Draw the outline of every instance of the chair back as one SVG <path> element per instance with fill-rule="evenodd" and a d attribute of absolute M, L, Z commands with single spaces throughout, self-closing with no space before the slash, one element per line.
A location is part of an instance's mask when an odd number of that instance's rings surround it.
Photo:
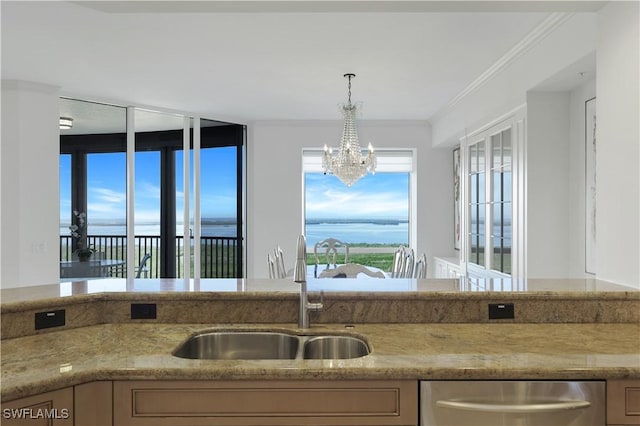
<path fill-rule="evenodd" d="M 270 279 L 276 279 L 277 277 L 277 271 L 275 259 L 273 257 L 269 252 L 267 255 L 267 264 L 269 276 Z"/>
<path fill-rule="evenodd" d="M 402 278 L 412 278 L 415 265 L 415 258 L 413 249 L 409 248 L 404 252 L 406 253 L 403 272 L 402 273 Z"/>
<path fill-rule="evenodd" d="M 319 274 L 318 278 L 336 278 L 341 277 L 352 278 L 356 278 L 358 274 L 362 273 L 369 276 L 377 278 L 385 278 L 384 272 L 378 271 L 373 271 L 365 266 L 360 264 L 352 263 L 348 263 L 331 269 L 327 269 L 323 271 Z"/>
<path fill-rule="evenodd" d="M 145 276 L 147 279 L 148 269 L 146 266 L 146 264 L 149 260 L 151 258 L 151 254 L 150 253 L 146 253 L 141 260 L 136 273 L 136 278 L 140 278 L 143 272 L 144 272 Z"/>
<path fill-rule="evenodd" d="M 343 263 L 347 264 L 349 256 L 349 248 L 348 244 L 334 238 L 327 238 L 327 239 L 320 241 L 314 245 L 314 256 L 316 265 L 326 263 L 328 269 L 330 265 L 337 266 L 337 258 L 338 252 L 344 250 L 345 259 Z"/>
<path fill-rule="evenodd" d="M 401 278 L 405 268 L 406 255 L 404 246 L 400 246 L 394 253 L 392 269 L 391 274 L 391 278 Z"/>
<path fill-rule="evenodd" d="M 276 269 L 276 278 L 286 278 L 287 274 L 284 261 L 283 251 L 278 244 L 274 250 L 274 257 Z"/>
<path fill-rule="evenodd" d="M 426 278 L 427 269 L 427 265 L 426 254 L 422 253 L 415 265 L 414 278 L 418 279 L 422 279 Z"/>

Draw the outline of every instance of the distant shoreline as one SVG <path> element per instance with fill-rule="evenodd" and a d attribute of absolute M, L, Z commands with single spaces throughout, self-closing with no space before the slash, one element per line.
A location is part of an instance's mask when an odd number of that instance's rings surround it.
<path fill-rule="evenodd" d="M 408 223 L 408 220 L 400 219 L 307 219 L 306 222 L 307 225 L 332 224 L 363 224 L 386 225 L 398 225 L 402 223 Z"/>
<path fill-rule="evenodd" d="M 402 223 L 408 223 L 408 220 L 402 219 L 308 219 L 306 222 L 307 225 L 334 224 L 362 224 L 385 225 L 398 225 Z M 235 219 L 231 218 L 227 219 L 223 218 L 204 218 L 200 221 L 202 225 L 236 225 L 237 223 Z M 126 226 L 126 222 L 117 222 L 89 221 L 89 226 Z M 136 222 L 136 225 L 145 226 L 159 226 L 159 223 L 155 222 Z M 70 226 L 70 223 L 61 222 L 60 227 L 66 227 Z M 182 225 L 182 222 L 177 222 L 176 225 Z"/>

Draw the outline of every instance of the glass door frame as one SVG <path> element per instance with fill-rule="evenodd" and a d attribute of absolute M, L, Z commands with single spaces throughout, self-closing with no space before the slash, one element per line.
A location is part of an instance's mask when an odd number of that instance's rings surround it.
<path fill-rule="evenodd" d="M 462 197 L 465 206 L 462 210 L 461 222 L 463 229 L 461 247 L 462 272 L 469 277 L 525 279 L 526 275 L 526 247 L 525 243 L 526 233 L 525 225 L 526 221 L 526 164 L 525 160 L 526 142 L 526 129 L 525 125 L 526 107 L 523 105 L 460 138 L 461 153 Z M 511 147 L 512 151 L 511 168 L 512 177 L 511 194 L 512 205 L 511 210 L 512 223 L 511 236 L 512 240 L 511 253 L 511 275 L 493 270 L 493 241 L 491 237 L 493 220 L 493 189 L 491 176 L 493 148 L 491 142 L 491 136 L 499 133 L 506 129 L 511 129 Z M 471 243 L 470 230 L 471 166 L 470 147 L 479 142 L 484 142 L 484 159 L 485 183 L 484 194 L 486 202 L 484 208 L 484 265 L 471 264 L 470 255 Z"/>

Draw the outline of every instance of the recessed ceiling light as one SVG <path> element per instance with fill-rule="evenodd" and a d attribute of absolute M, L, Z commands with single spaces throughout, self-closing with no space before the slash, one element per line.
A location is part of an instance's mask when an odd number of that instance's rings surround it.
<path fill-rule="evenodd" d="M 73 119 L 68 117 L 60 117 L 59 122 L 59 128 L 62 129 L 71 129 L 73 125 Z"/>

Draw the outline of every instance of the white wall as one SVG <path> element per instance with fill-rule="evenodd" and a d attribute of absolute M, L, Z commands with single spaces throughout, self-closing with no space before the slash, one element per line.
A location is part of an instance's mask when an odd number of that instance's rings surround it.
<path fill-rule="evenodd" d="M 546 92 L 532 91 L 527 94 L 528 139 L 527 144 L 528 184 L 527 197 L 528 217 L 527 250 L 529 278 L 588 278 L 594 275 L 585 273 L 585 101 L 595 96 L 595 79 L 591 79 L 569 92 Z"/>
<path fill-rule="evenodd" d="M 585 273 L 585 166 L 585 102 L 596 96 L 596 79 L 592 79 L 573 89 L 570 94 L 570 118 L 569 129 L 570 135 L 569 158 L 569 199 L 568 210 L 569 218 L 569 277 L 578 278 L 593 277 L 593 275 Z"/>
<path fill-rule="evenodd" d="M 567 277 L 569 273 L 569 171 L 569 92 L 527 92 L 527 147 L 526 151 L 527 173 L 526 199 L 527 211 L 527 237 L 526 243 L 527 278 L 554 278 Z"/>
<path fill-rule="evenodd" d="M 639 54 L 640 50 L 639 13 L 640 4 L 636 2 L 611 2 L 599 12 L 598 28 L 596 129 L 597 147 L 596 161 L 597 197 L 596 229 L 597 235 L 597 278 L 640 288 L 640 189 L 639 161 L 640 141 L 639 116 L 640 75 Z"/>
<path fill-rule="evenodd" d="M 277 243 L 284 249 L 286 268 L 293 268 L 297 236 L 303 232 L 302 151 L 309 148 L 320 148 L 325 144 L 336 147 L 342 130 L 342 121 L 280 122 L 259 122 L 249 125 L 247 155 L 248 159 L 247 224 L 247 259 L 248 277 L 266 277 L 268 273 L 266 267 L 266 255 Z M 417 148 L 418 191 L 417 200 L 417 253 L 426 252 L 429 259 L 434 255 L 444 255 L 453 254 L 453 236 L 452 153 L 451 149 L 431 149 L 430 129 L 426 122 L 358 121 L 360 140 L 372 142 L 376 149 L 391 148 Z"/>
<path fill-rule="evenodd" d="M 54 283 L 59 281 L 59 197 L 58 186 L 59 164 L 59 134 L 58 125 L 59 107 L 58 88 L 42 84 L 2 80 L 2 138 L 0 151 L 2 183 L 1 191 L 2 205 L 0 232 L 2 248 L 0 286 L 4 288 Z"/>

